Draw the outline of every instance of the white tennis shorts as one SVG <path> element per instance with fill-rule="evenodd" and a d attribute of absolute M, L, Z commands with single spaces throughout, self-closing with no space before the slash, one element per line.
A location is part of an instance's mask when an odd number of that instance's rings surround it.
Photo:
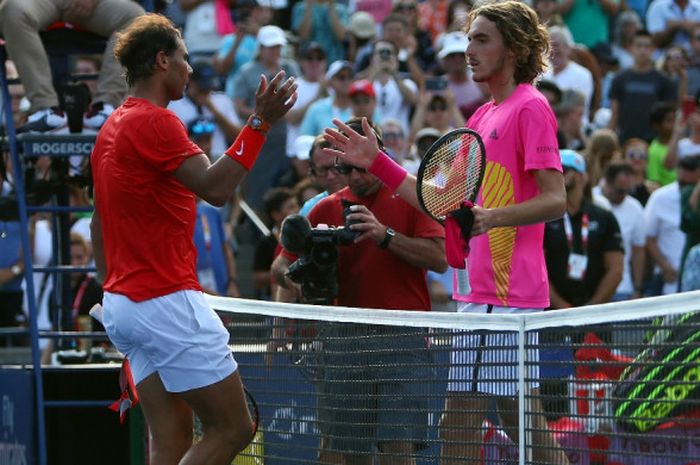
<path fill-rule="evenodd" d="M 182 392 L 216 383 L 231 375 L 238 367 L 228 345 L 229 334 L 218 316 L 207 303 L 201 291 L 185 290 L 140 302 L 134 302 L 124 295 L 105 292 L 103 300 L 103 324 L 110 339 L 117 349 L 129 358 L 134 379 L 137 384 L 153 373 L 157 371 L 167 392 Z"/>
<path fill-rule="evenodd" d="M 466 332 L 460 331 L 453 336 L 453 347 L 449 372 L 448 391 L 455 392 L 479 392 L 493 395 L 513 397 L 517 394 L 519 369 L 518 356 L 518 334 L 513 332 L 475 331 Z M 529 332 L 526 344 L 527 357 L 525 366 L 527 388 L 531 389 L 539 386 L 539 352 L 536 347 L 538 341 L 537 332 Z M 460 303 L 458 312 L 463 313 L 520 314 L 538 312 L 543 309 L 530 309 L 490 306 L 484 304 Z"/>

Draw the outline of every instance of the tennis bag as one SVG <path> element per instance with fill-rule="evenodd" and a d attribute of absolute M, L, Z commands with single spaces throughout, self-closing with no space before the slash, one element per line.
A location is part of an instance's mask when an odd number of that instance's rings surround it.
<path fill-rule="evenodd" d="M 694 312 L 688 314 L 671 316 L 663 318 L 663 326 L 654 332 L 645 349 L 637 356 L 623 372 L 614 391 L 614 415 L 617 422 L 625 429 L 639 433 L 648 432 L 670 419 L 687 413 L 695 408 L 700 407 L 700 331 L 700 313 Z"/>

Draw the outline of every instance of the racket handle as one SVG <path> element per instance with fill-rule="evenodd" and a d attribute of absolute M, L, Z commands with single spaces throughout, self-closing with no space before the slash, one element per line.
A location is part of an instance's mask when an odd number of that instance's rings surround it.
<path fill-rule="evenodd" d="M 389 188 L 393 191 L 396 191 L 409 173 L 401 166 L 389 157 L 386 153 L 379 151 L 371 166 L 369 168 L 369 172 L 375 176 Z"/>

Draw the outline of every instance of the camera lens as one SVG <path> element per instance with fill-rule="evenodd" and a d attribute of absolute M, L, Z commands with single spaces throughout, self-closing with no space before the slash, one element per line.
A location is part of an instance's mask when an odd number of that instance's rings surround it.
<path fill-rule="evenodd" d="M 384 60 L 388 60 L 390 59 L 392 54 L 390 49 L 380 49 L 378 53 L 381 59 Z"/>

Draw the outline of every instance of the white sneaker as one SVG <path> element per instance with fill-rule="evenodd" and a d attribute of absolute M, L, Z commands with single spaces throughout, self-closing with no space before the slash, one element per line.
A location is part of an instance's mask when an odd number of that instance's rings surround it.
<path fill-rule="evenodd" d="M 87 128 L 96 129 L 100 129 L 110 114 L 114 111 L 114 107 L 108 103 L 98 102 L 94 102 L 90 107 L 83 117 L 83 126 Z"/>
<path fill-rule="evenodd" d="M 35 112 L 28 116 L 28 119 L 26 124 L 17 129 L 17 133 L 28 132 L 47 132 L 67 126 L 67 116 L 59 107 L 52 107 L 50 108 L 42 109 Z"/>

